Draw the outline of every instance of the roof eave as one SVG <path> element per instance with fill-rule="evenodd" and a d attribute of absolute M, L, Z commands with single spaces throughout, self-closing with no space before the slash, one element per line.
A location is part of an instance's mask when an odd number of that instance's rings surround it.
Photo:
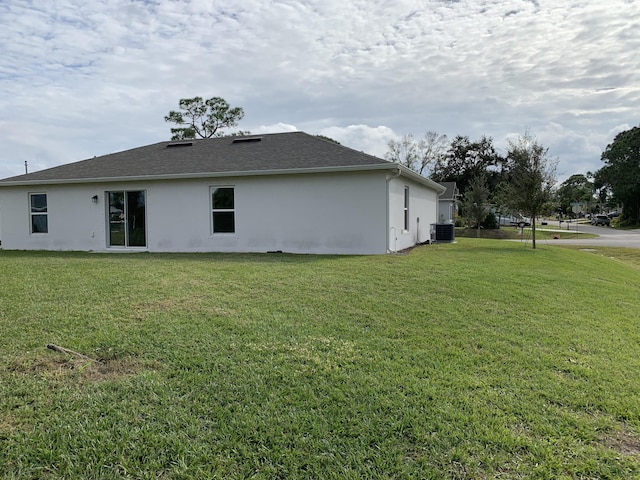
<path fill-rule="evenodd" d="M 130 176 L 88 178 L 58 179 L 28 180 L 21 180 L 0 182 L 0 187 L 30 186 L 99 183 L 111 183 L 153 181 L 179 180 L 218 177 L 236 177 L 305 174 L 367 171 L 396 169 L 398 165 L 391 163 L 384 164 L 359 165 L 285 169 L 238 171 L 216 172 L 183 173 L 179 174 L 148 175 Z"/>
<path fill-rule="evenodd" d="M 439 196 L 446 191 L 446 187 L 430 179 L 425 177 L 414 171 L 405 166 L 396 163 L 395 166 L 400 169 L 401 174 L 414 180 L 437 191 Z"/>

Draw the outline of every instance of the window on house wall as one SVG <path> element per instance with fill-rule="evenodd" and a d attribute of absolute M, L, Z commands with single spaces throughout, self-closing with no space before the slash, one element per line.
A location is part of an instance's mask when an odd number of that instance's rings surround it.
<path fill-rule="evenodd" d="M 220 233 L 235 233 L 235 210 L 234 187 L 211 187 L 212 227 L 213 234 Z"/>
<path fill-rule="evenodd" d="M 48 217 L 47 194 L 43 193 L 29 193 L 30 209 L 30 233 L 48 233 Z"/>
<path fill-rule="evenodd" d="M 404 205 L 403 209 L 404 223 L 404 230 L 407 231 L 409 230 L 409 187 L 405 185 L 404 192 Z"/>

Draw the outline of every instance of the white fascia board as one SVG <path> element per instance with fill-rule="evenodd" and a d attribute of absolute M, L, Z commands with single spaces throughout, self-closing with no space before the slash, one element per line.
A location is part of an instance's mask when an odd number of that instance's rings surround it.
<path fill-rule="evenodd" d="M 435 190 L 440 195 L 446 191 L 446 187 L 430 179 L 425 177 L 414 171 L 405 166 L 399 164 L 395 164 L 398 169 L 400 170 L 401 174 Z"/>
<path fill-rule="evenodd" d="M 286 169 L 218 172 L 186 173 L 180 174 L 154 175 L 110 177 L 63 179 L 37 180 L 23 180 L 7 182 L 0 182 L 0 188 L 5 187 L 47 185 L 101 183 L 114 182 L 129 182 L 173 180 L 230 177 L 263 176 L 276 175 L 308 174 L 321 173 L 351 172 L 381 170 L 397 170 L 398 165 L 392 163 L 388 164 L 381 164 L 361 165 L 334 167 L 322 167 Z"/>
<path fill-rule="evenodd" d="M 187 173 L 177 174 L 109 177 L 64 179 L 34 180 L 22 180 L 6 182 L 0 182 L 0 188 L 5 187 L 76 184 L 135 182 L 213 178 L 257 176 L 329 173 L 386 170 L 398 172 L 402 175 L 435 190 L 439 194 L 447 191 L 445 187 L 398 163 L 358 165 L 347 166 L 262 170 L 218 172 Z"/>

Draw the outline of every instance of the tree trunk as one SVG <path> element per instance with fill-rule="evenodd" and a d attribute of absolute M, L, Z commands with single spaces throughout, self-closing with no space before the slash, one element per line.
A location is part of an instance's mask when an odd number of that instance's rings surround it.
<path fill-rule="evenodd" d="M 532 231 L 532 248 L 535 249 L 536 249 L 536 218 L 535 214 L 534 214 L 531 219 Z"/>

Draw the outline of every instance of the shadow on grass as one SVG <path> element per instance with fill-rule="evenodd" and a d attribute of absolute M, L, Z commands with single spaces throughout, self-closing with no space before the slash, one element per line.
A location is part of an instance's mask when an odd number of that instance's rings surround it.
<path fill-rule="evenodd" d="M 210 261 L 240 263 L 297 263 L 295 264 L 341 259 L 355 258 L 370 255 L 332 255 L 310 254 L 300 254 L 281 252 L 249 253 L 205 252 L 194 252 L 176 253 L 164 252 L 160 253 L 142 252 L 93 252 L 69 251 L 21 250 L 0 250 L 0 258 L 21 258 L 32 259 L 36 258 L 59 259 L 109 259 L 126 261 L 144 258 L 152 259 L 173 260 L 200 262 Z"/>

